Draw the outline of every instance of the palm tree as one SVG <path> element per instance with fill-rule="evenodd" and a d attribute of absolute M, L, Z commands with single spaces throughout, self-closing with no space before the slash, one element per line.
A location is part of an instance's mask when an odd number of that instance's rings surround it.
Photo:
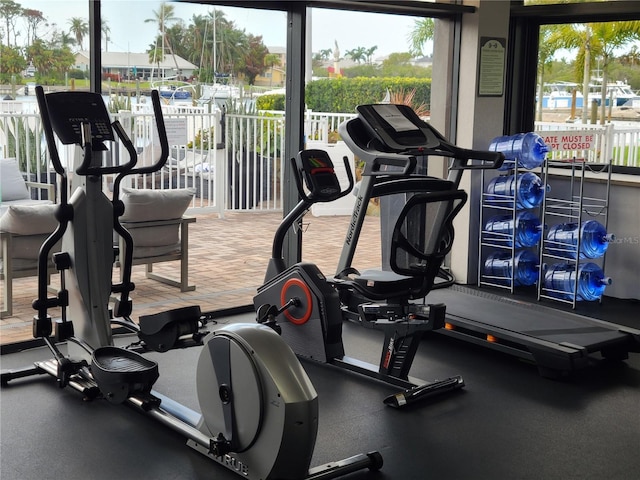
<path fill-rule="evenodd" d="M 272 53 L 268 53 L 265 57 L 264 62 L 266 66 L 270 67 L 270 86 L 272 86 L 273 78 L 273 72 L 274 66 L 280 66 L 281 64 L 281 59 L 279 55 L 277 54 Z"/>
<path fill-rule="evenodd" d="M 562 47 L 561 40 L 562 36 L 557 34 L 561 26 L 551 25 L 544 25 L 540 27 L 539 39 L 538 70 L 537 87 L 539 92 L 537 105 L 536 118 L 540 122 L 542 119 L 542 100 L 545 80 L 544 75 L 545 71 L 549 68 L 552 62 L 555 52 Z"/>
<path fill-rule="evenodd" d="M 110 28 L 107 23 L 104 19 L 101 19 L 101 33 L 104 38 L 105 44 L 105 51 L 109 52 L 108 51 L 108 44 L 110 40 Z"/>
<path fill-rule="evenodd" d="M 378 48 L 377 46 L 373 46 L 366 50 L 365 54 L 367 62 L 367 63 L 371 64 L 372 62 L 372 57 L 374 53 L 377 49 Z"/>
<path fill-rule="evenodd" d="M 324 49 L 319 52 L 320 59 L 325 61 L 330 59 L 333 53 L 333 51 L 330 47 L 329 49 Z"/>
<path fill-rule="evenodd" d="M 422 56 L 424 44 L 429 40 L 433 40 L 435 31 L 435 24 L 433 18 L 426 18 L 414 21 L 414 25 L 413 30 L 409 33 L 408 38 L 410 45 L 410 53 L 415 57 Z"/>
<path fill-rule="evenodd" d="M 179 20 L 177 17 L 174 17 L 174 6 L 164 2 L 160 6 L 159 11 L 153 11 L 154 18 L 146 19 L 143 21 L 146 23 L 157 23 L 161 39 L 161 48 L 162 54 L 160 55 L 161 59 L 154 59 L 153 63 L 158 62 L 164 59 L 164 48 L 166 46 L 174 61 L 176 70 L 179 70 L 179 68 L 176 57 L 170 44 L 167 39 L 166 32 L 169 23 Z M 157 52 L 158 48 L 156 47 L 151 51 Z"/>
<path fill-rule="evenodd" d="M 68 32 L 75 37 L 76 43 L 82 51 L 83 47 L 83 40 L 85 36 L 89 34 L 89 28 L 87 22 L 83 19 L 79 17 L 72 17 L 68 22 L 71 26 Z"/>
<path fill-rule="evenodd" d="M 605 124 L 606 90 L 608 71 L 615 50 L 635 40 L 640 39 L 640 21 L 624 21 L 622 22 L 615 22 L 584 24 L 570 24 L 558 26 L 548 41 L 567 49 L 578 48 L 576 59 L 577 77 L 582 77 L 583 87 L 583 99 L 582 122 L 587 123 L 589 90 L 591 71 L 597 58 L 600 60 L 600 67 L 602 71 L 602 82 L 600 108 L 600 123 Z"/>
<path fill-rule="evenodd" d="M 598 45 L 600 55 L 602 74 L 602 82 L 600 108 L 600 122 L 604 125 L 608 77 L 608 70 L 614 57 L 614 51 L 627 44 L 635 40 L 640 40 L 640 21 L 625 21 L 621 22 L 613 22 L 593 24 L 592 29 L 593 38 Z"/>
<path fill-rule="evenodd" d="M 357 47 L 357 48 L 349 50 L 345 52 L 345 55 L 349 56 L 353 59 L 352 60 L 359 64 L 361 61 L 366 60 L 366 54 L 367 50 L 363 47 Z"/>

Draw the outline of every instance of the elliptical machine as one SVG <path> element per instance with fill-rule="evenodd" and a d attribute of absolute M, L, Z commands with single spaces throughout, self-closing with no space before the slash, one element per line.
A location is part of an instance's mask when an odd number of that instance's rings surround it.
<path fill-rule="evenodd" d="M 127 174 L 156 172 L 166 161 L 169 149 L 158 94 L 152 90 L 154 114 L 161 147 L 160 160 L 151 167 L 135 169 L 138 154 L 119 122 L 112 123 L 100 94 L 85 92 L 59 92 L 46 95 L 40 86 L 36 92 L 48 146 L 54 167 L 60 178 L 61 199 L 57 215 L 59 226 L 43 245 L 39 258 L 38 297 L 33 304 L 37 312 L 33 325 L 34 337 L 43 339 L 55 358 L 21 370 L 2 372 L 2 385 L 27 376 L 48 374 L 56 378 L 59 386 L 79 390 L 87 399 L 104 398 L 114 404 L 126 403 L 185 436 L 189 446 L 243 477 L 256 480 L 333 478 L 364 468 L 379 470 L 383 458 L 375 451 L 310 469 L 318 425 L 318 402 L 316 390 L 293 352 L 273 329 L 255 324 L 233 324 L 219 328 L 202 338 L 203 321 L 199 307 L 189 307 L 142 318 L 139 326 L 131 320 L 132 303 L 128 295 L 134 288 L 131 278 L 133 239 L 119 221 L 124 209 L 119 197 L 120 184 Z M 158 364 L 138 353 L 139 347 L 163 351 L 183 345 L 185 340 L 202 346 L 196 369 L 197 392 L 201 413 L 195 412 L 151 389 L 159 377 Z M 71 198 L 67 198 L 67 173 L 59 158 L 54 131 L 62 143 L 80 145 L 84 152 L 82 163 L 75 170 L 74 182 L 78 185 Z M 53 256 L 61 276 L 61 289 L 54 298 L 47 298 L 46 268 L 51 248 L 62 238 L 62 252 Z M 116 136 L 129 154 L 129 162 L 115 166 L 103 166 L 102 154 L 107 148 L 104 142 L 115 142 Z M 129 348 L 114 347 L 111 326 L 114 322 L 136 333 L 141 340 Z M 102 176 L 115 174 L 112 202 L 102 192 Z M 112 284 L 112 267 L 116 256 L 120 256 L 123 270 L 122 283 Z M 117 252 L 113 246 L 113 230 L 125 239 L 125 252 Z M 62 317 L 54 323 L 47 311 L 54 307 L 62 307 Z M 111 312 L 109 301 L 112 294 L 121 294 Z M 68 354 L 63 354 L 56 343 L 66 341 Z"/>
<path fill-rule="evenodd" d="M 259 322 L 275 326 L 282 331 L 282 336 L 299 356 L 359 373 L 405 389 L 386 398 L 383 403 L 395 407 L 401 407 L 433 395 L 463 388 L 464 382 L 461 376 L 453 376 L 440 381 L 426 382 L 408 376 L 423 334 L 444 327 L 446 308 L 444 304 L 419 303 L 433 287 L 444 257 L 451 249 L 454 236 L 452 222 L 466 201 L 468 196 L 452 182 L 427 176 L 418 170 L 418 161 L 434 156 L 484 160 L 482 164 L 466 168 L 497 168 L 504 158 L 501 153 L 467 150 L 453 146 L 409 108 L 401 105 L 365 105 L 358 107 L 359 116 L 342 124 L 339 129 L 342 138 L 352 151 L 366 163 L 336 276 L 327 279 L 313 263 L 301 262 L 287 268 L 282 257 L 283 240 L 287 231 L 314 203 L 331 201 L 351 191 L 353 180 L 348 167 L 350 187 L 341 192 L 331 161 L 326 152 L 315 150 L 301 151 L 293 163 L 294 176 L 301 200 L 282 222 L 275 236 L 272 255 L 263 286 L 259 288 L 254 300 Z M 358 272 L 351 265 L 370 198 L 401 196 L 403 206 L 395 219 L 389 238 L 387 269 Z M 342 320 L 385 332 L 379 364 L 374 365 L 346 356 L 342 338 Z M 390 151 L 382 146 L 391 144 L 401 147 Z M 303 182 L 310 194 L 305 193 Z"/>

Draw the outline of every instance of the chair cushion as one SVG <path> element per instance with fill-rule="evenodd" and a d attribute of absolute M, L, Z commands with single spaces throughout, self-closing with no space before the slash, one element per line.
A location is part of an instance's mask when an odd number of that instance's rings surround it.
<path fill-rule="evenodd" d="M 14 234 L 28 236 L 28 235 L 49 234 L 53 232 L 59 223 L 55 216 L 57 205 L 53 204 L 39 205 L 15 205 L 11 204 L 6 210 L 0 218 L 0 230 Z"/>
<path fill-rule="evenodd" d="M 123 188 L 121 197 L 125 208 L 124 213 L 120 220 L 123 222 L 138 222 L 162 220 L 177 219 L 181 218 L 191 202 L 196 192 L 195 189 L 190 188 L 163 190 L 133 189 Z"/>
<path fill-rule="evenodd" d="M 0 201 L 8 201 L 26 199 L 30 199 L 30 194 L 25 181 L 19 169 L 17 158 L 5 158 L 0 160 Z"/>
<path fill-rule="evenodd" d="M 180 219 L 190 204 L 195 193 L 195 189 L 190 188 L 166 190 L 155 190 L 123 188 L 121 197 L 125 206 L 125 210 L 121 220 L 133 237 L 134 245 L 134 258 L 162 255 L 179 250 L 179 224 L 145 227 L 143 222 Z"/>

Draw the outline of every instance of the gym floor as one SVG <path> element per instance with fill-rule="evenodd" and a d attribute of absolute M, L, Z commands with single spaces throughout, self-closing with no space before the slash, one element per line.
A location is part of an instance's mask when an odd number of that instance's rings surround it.
<path fill-rule="evenodd" d="M 320 413 L 319 430 L 312 467 L 376 449 L 383 455 L 384 465 L 380 472 L 361 471 L 346 477 L 354 479 L 593 479 L 624 480 L 638 478 L 640 467 L 640 354 L 634 352 L 626 362 L 612 364 L 595 357 L 591 366 L 562 381 L 541 378 L 535 367 L 514 358 L 438 334 L 430 334 L 422 341 L 410 374 L 426 381 L 461 374 L 467 384 L 463 390 L 426 400 L 403 411 L 384 406 L 382 400 L 397 389 L 333 367 L 302 362 L 319 394 Z M 190 449 L 181 436 L 130 408 L 101 401 L 83 402 L 80 395 L 69 389 L 59 390 L 51 377 L 18 380 L 1 389 L 1 454 L 0 473 L 3 480 L 94 479 L 230 479 L 238 477 Z M 198 348 L 151 355 L 159 362 L 161 377 L 153 388 L 196 411 L 194 372 Z M 344 327 L 345 347 L 348 355 L 377 364 L 382 342 L 382 333 L 346 323 Z M 51 356 L 47 350 L 38 348 L 1 356 L 2 369 L 17 368 Z M 637 328 L 637 302 L 621 302 L 607 307 L 619 323 Z M 220 322 L 254 322 L 252 314 L 230 317 Z"/>

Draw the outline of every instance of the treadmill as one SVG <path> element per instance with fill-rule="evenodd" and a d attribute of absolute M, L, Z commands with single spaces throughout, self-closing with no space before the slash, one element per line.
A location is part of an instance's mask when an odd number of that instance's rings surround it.
<path fill-rule="evenodd" d="M 436 332 L 511 355 L 535 364 L 542 376 L 552 378 L 566 376 L 589 365 L 589 356 L 599 352 L 604 358 L 619 361 L 627 359 L 629 352 L 640 352 L 640 330 L 545 306 L 541 304 L 495 294 L 490 292 L 454 284 L 446 288 L 434 288 L 427 296 L 429 303 L 441 303 L 446 305 L 445 327 Z M 358 131 L 366 133 L 367 138 L 352 138 L 342 132 L 343 139 L 355 155 L 363 159 L 396 155 L 407 155 L 426 165 L 430 157 L 449 158 L 449 179 L 457 189 L 464 170 L 483 168 L 498 168 L 501 162 L 490 161 L 489 152 L 477 152 L 476 156 L 469 155 L 470 151 L 453 145 L 430 125 L 422 120 L 409 108 L 401 105 L 386 104 L 358 106 L 358 120 L 365 127 Z M 338 274 L 351 266 L 360 228 L 350 229 L 350 241 L 345 243 L 338 267 Z M 361 225 L 363 219 L 355 219 L 356 211 L 350 225 Z M 364 196 L 369 189 L 360 187 L 358 196 Z M 485 159 L 479 163 L 472 158 Z M 357 198 L 356 204 L 363 199 Z"/>

